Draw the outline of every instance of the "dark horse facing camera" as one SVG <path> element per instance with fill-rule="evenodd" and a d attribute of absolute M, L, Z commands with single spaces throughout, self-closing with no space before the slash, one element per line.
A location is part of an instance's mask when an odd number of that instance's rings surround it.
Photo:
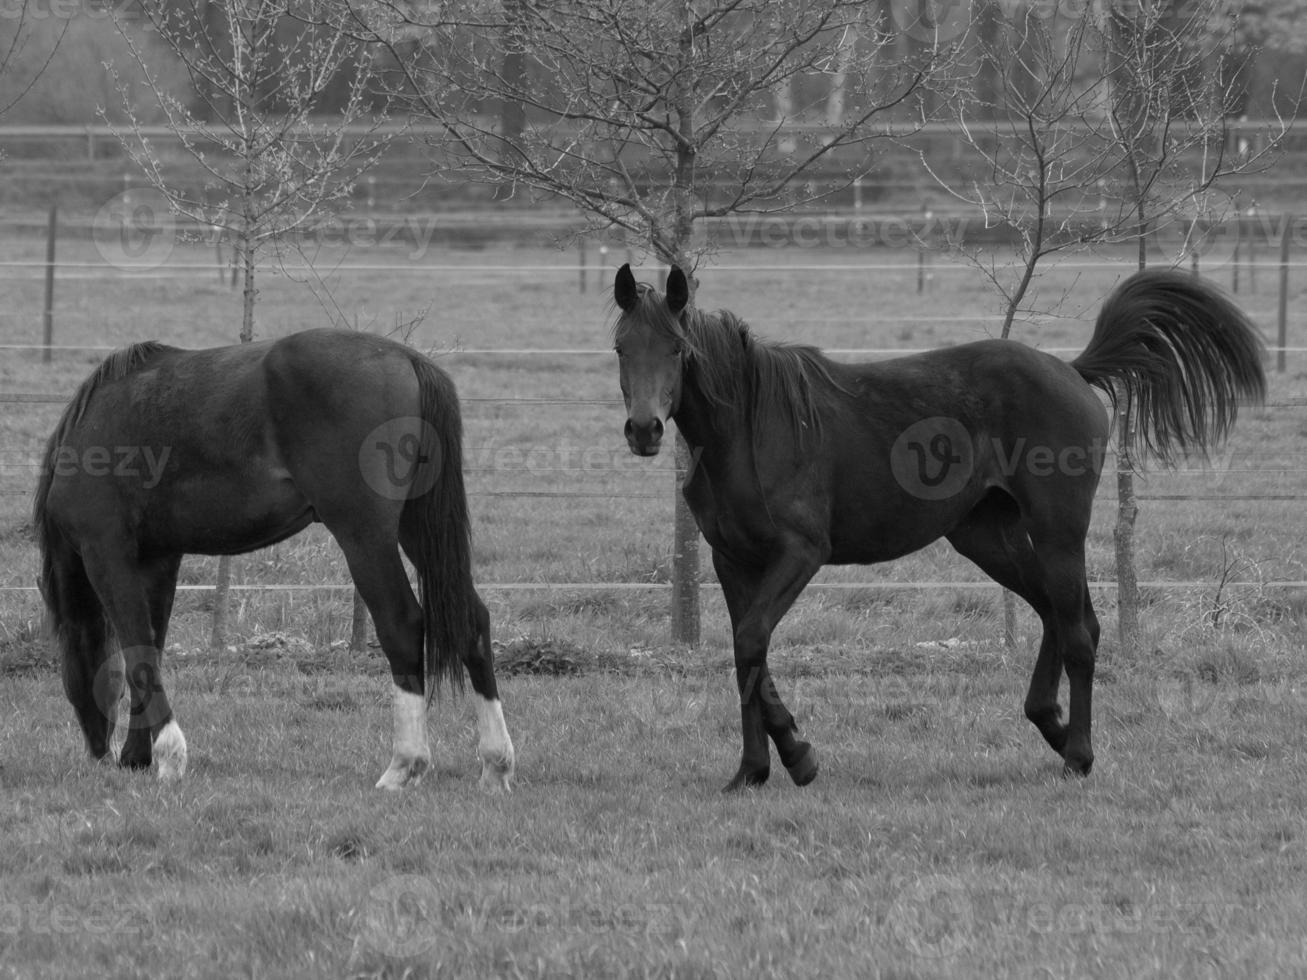
<path fill-rule="evenodd" d="M 1264 399 L 1263 347 L 1254 324 L 1213 285 L 1178 271 L 1141 271 L 1124 280 L 1105 300 L 1087 348 L 1069 363 L 1011 340 L 987 340 L 875 363 L 839 364 L 812 347 L 761 341 L 736 315 L 690 311 L 688 282 L 680 268 L 670 270 L 665 295 L 635 279 L 628 264 L 616 274 L 614 293 L 620 312 L 614 331 L 631 450 L 642 457 L 657 454 L 667 419 L 673 419 L 699 460 L 682 491 L 709 546 L 731 619 L 742 726 L 742 759 L 726 790 L 764 783 L 770 773 L 770 739 L 793 780 L 802 786 L 817 776 L 817 760 L 776 691 L 766 660 L 772 630 L 823 564 L 877 564 L 915 551 L 942 537 L 999 584 L 1020 596 L 1038 613 L 1044 630 L 1023 710 L 1063 762 L 1066 774 L 1087 775 L 1092 767 L 1091 701 L 1098 628 L 1086 579 L 1085 541 L 1110 429 L 1099 391 L 1135 417 L 1145 447 L 1167 465 L 1188 452 L 1204 453 L 1221 441 L 1234 423 L 1239 402 Z M 1064 670 L 1069 684 L 1069 717 L 1064 721 L 1057 694 Z"/>

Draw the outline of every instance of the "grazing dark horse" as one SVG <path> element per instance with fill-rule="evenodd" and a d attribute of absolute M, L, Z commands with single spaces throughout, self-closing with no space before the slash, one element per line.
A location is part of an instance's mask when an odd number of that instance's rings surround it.
<path fill-rule="evenodd" d="M 1146 447 L 1167 463 L 1181 453 L 1206 450 L 1228 432 L 1241 399 L 1261 400 L 1265 389 L 1261 342 L 1253 324 L 1212 285 L 1177 271 L 1143 271 L 1125 280 L 1105 301 L 1087 348 L 1070 363 L 1009 340 L 987 340 L 875 363 L 837 364 L 812 347 L 761 342 L 731 313 L 690 312 L 687 277 L 673 267 L 663 295 L 622 267 L 615 278 L 615 344 L 628 416 L 625 431 L 631 451 L 646 457 L 658 453 L 666 419 L 673 418 L 697 458 L 683 493 L 711 550 L 730 616 L 742 719 L 743 757 L 728 791 L 768 779 L 771 739 L 794 782 L 804 786 L 818 773 L 815 754 L 777 694 L 765 660 L 772 631 L 821 565 L 883 562 L 917 550 L 942 537 L 1004 587 L 1023 597 L 1040 617 L 1044 633 L 1023 708 L 1070 774 L 1088 774 L 1092 765 L 1091 694 L 1099 630 L 1086 581 L 1085 541 L 1109 432 L 1109 416 L 1095 389 L 1132 412 Z M 1069 682 L 1069 718 L 1064 723 L 1057 693 L 1064 669 Z"/>
<path fill-rule="evenodd" d="M 460 687 L 464 665 L 477 695 L 483 787 L 508 789 L 515 762 L 493 674 L 488 612 L 472 586 L 469 515 L 462 473 L 462 423 L 456 392 L 449 377 L 425 357 L 394 341 L 353 331 L 313 330 L 271 341 L 190 352 L 149 341 L 113 353 L 81 384 L 49 440 L 34 505 L 34 528 L 42 552 L 41 589 L 62 654 L 64 687 L 95 759 L 108 754 L 124 680 L 130 695 L 130 723 L 119 758 L 122 765 L 146 769 L 154 760 L 160 778 L 179 778 L 186 768 L 186 744 L 162 684 L 160 665 L 183 554 L 237 554 L 275 544 L 319 520 L 334 534 L 369 611 L 393 677 L 393 756 L 377 787 L 393 790 L 418 779 L 430 763 L 425 709 L 442 679 Z M 415 566 L 422 601 L 414 597 L 399 549 Z M 113 638 L 123 653 L 122 668 L 111 658 Z"/>

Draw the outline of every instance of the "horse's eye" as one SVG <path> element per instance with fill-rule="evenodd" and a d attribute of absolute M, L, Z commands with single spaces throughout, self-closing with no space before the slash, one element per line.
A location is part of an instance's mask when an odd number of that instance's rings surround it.
<path fill-rule="evenodd" d="M 674 356 L 680 357 L 686 352 L 687 348 L 684 342 L 679 340 L 674 343 L 672 352 Z"/>
<path fill-rule="evenodd" d="M 613 349 L 616 355 L 620 358 L 624 354 L 620 345 L 615 345 Z"/>

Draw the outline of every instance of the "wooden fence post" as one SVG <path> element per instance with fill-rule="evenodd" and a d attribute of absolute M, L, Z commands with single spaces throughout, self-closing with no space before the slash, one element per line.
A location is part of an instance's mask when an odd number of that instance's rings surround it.
<path fill-rule="evenodd" d="M 353 588 L 353 602 L 350 645 L 349 649 L 353 653 L 362 653 L 366 651 L 368 635 L 369 612 L 358 589 Z"/>
<path fill-rule="evenodd" d="M 1295 216 L 1287 214 L 1282 217 L 1279 262 L 1279 287 L 1277 325 L 1277 343 L 1276 366 L 1279 373 L 1286 372 L 1287 322 L 1287 308 L 1290 247 Z"/>
<path fill-rule="evenodd" d="M 52 358 L 53 334 L 54 327 L 53 320 L 57 226 L 57 205 L 52 204 L 49 210 L 47 235 L 43 319 L 43 362 L 49 364 Z"/>

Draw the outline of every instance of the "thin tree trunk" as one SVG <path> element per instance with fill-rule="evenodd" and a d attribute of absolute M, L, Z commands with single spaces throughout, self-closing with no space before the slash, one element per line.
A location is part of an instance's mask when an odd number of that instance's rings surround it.
<path fill-rule="evenodd" d="M 681 82 L 676 101 L 679 143 L 673 182 L 670 253 L 668 257 L 683 269 L 687 276 L 690 294 L 686 310 L 688 316 L 694 313 L 697 281 L 686 259 L 693 237 L 696 148 L 694 141 L 696 30 L 693 8 L 686 6 L 687 23 L 680 39 Z M 676 465 L 676 487 L 673 542 L 672 638 L 674 642 L 695 645 L 699 644 L 701 623 L 699 588 L 700 561 L 698 527 L 681 490 L 691 473 L 694 452 L 678 430 L 675 447 Z"/>
<path fill-rule="evenodd" d="M 1113 534 L 1117 582 L 1118 620 L 1118 635 L 1122 656 L 1129 659 L 1138 655 L 1140 642 L 1139 608 L 1140 604 L 1136 564 L 1135 533 L 1138 509 L 1133 480 L 1134 471 L 1132 453 L 1136 424 L 1133 413 L 1125 410 L 1118 415 L 1118 443 L 1116 455 L 1118 508 Z M 1140 204 L 1140 211 L 1137 261 L 1140 270 L 1146 267 L 1146 244 L 1147 222 Z"/>
<path fill-rule="evenodd" d="M 247 193 L 243 229 L 237 244 L 239 259 L 243 280 L 241 343 L 248 343 L 253 339 L 254 327 L 254 310 L 257 291 L 255 284 L 255 244 L 253 240 L 252 214 L 254 205 L 252 195 Z M 221 651 L 227 646 L 230 629 L 231 556 L 224 555 L 219 558 L 215 587 L 212 629 L 210 645 L 214 651 Z"/>
<path fill-rule="evenodd" d="M 506 92 L 500 107 L 500 158 L 506 162 L 520 143 L 526 124 L 526 108 L 521 94 L 526 90 L 528 79 L 528 62 L 522 38 L 523 6 L 525 0 L 504 0 L 505 30 L 504 54 L 502 60 L 502 74 Z M 513 193 L 513 183 L 496 184 L 494 195 L 497 200 L 509 199 Z"/>
<path fill-rule="evenodd" d="M 844 124 L 849 68 L 855 54 L 857 39 L 857 31 L 851 26 L 846 28 L 838 47 L 835 69 L 831 77 L 825 109 L 825 121 L 828 126 L 839 127 Z"/>
<path fill-rule="evenodd" d="M 1118 626 L 1119 640 L 1123 657 L 1135 657 L 1138 652 L 1140 635 L 1139 616 L 1139 598 L 1134 535 L 1138 509 L 1134 490 L 1132 464 L 1129 448 L 1123 443 L 1117 449 L 1117 484 L 1118 502 L 1117 521 L 1113 532 L 1118 590 Z M 1130 423 L 1129 412 L 1121 418 L 1123 439 Z"/>

